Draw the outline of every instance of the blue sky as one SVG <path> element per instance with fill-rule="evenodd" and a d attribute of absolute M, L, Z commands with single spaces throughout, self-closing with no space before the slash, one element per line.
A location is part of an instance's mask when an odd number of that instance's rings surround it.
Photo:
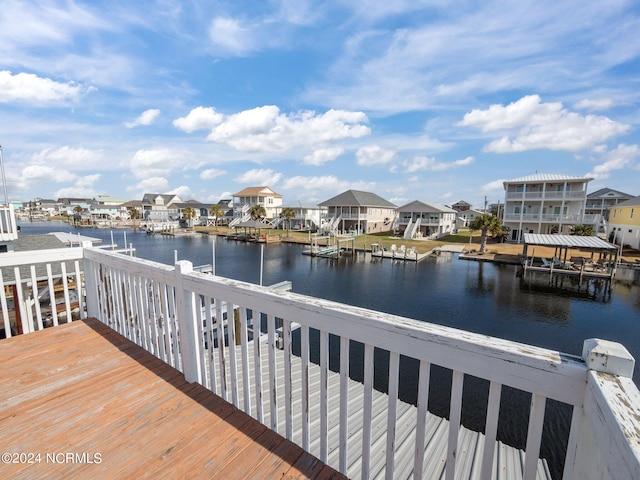
<path fill-rule="evenodd" d="M 592 176 L 589 192 L 605 186 L 636 195 L 640 194 L 640 7 L 634 1 L 506 1 L 502 2 L 393 0 L 172 1 L 38 1 L 0 0 L 0 137 L 10 200 L 106 195 L 137 200 L 145 193 L 177 193 L 183 198 L 213 203 L 248 186 L 269 185 L 286 201 L 320 202 L 350 188 L 374 192 L 400 206 L 414 200 L 450 204 L 463 199 L 479 207 L 505 198 L 501 181 L 540 172 Z"/>

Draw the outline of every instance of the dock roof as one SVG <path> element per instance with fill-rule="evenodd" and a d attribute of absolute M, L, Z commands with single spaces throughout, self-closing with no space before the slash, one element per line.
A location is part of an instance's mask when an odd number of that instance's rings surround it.
<path fill-rule="evenodd" d="M 524 243 L 530 245 L 539 245 L 555 247 L 582 248 L 605 250 L 617 250 L 619 247 L 603 240 L 598 237 L 594 236 L 564 235 L 544 234 L 528 234 L 524 233 Z"/>

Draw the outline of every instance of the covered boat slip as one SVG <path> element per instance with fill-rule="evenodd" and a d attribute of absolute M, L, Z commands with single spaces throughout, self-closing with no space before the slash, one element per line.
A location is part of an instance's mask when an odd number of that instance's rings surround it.
<path fill-rule="evenodd" d="M 619 252 L 619 247 L 594 236 L 585 236 L 542 234 L 525 234 L 522 258 L 525 273 L 529 271 L 537 271 L 552 274 L 575 276 L 581 278 L 593 278 L 612 279 L 615 274 Z M 535 256 L 535 247 L 542 247 L 548 252 L 550 247 L 554 249 L 554 254 L 551 259 L 543 256 Z"/>

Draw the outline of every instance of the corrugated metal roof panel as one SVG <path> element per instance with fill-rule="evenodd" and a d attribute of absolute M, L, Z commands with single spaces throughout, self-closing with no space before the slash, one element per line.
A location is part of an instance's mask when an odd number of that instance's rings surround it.
<path fill-rule="evenodd" d="M 594 179 L 589 177 L 574 176 L 559 174 L 553 174 L 537 173 L 537 174 L 516 178 L 517 179 L 508 180 L 504 183 L 534 182 L 564 181 L 589 181 Z"/>
<path fill-rule="evenodd" d="M 597 249 L 603 249 L 614 250 L 620 248 L 617 246 L 609 243 L 595 236 L 562 235 L 544 234 L 524 234 L 524 240 L 527 245 L 538 245 L 560 247 L 586 248 Z"/>

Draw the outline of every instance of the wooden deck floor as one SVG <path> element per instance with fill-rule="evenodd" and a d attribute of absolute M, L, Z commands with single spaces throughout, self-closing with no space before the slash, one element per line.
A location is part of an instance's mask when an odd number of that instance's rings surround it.
<path fill-rule="evenodd" d="M 2 381 L 0 392 L 0 478 L 225 478 L 345 478 L 309 454 L 199 385 L 186 383 L 182 374 L 95 320 L 86 320 L 0 341 L 0 369 Z"/>

